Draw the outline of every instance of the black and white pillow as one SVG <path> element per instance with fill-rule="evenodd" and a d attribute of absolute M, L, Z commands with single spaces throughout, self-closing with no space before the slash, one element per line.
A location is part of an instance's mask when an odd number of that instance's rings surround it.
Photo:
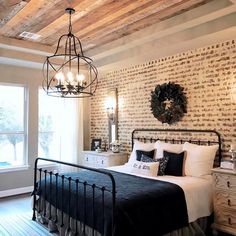
<path fill-rule="evenodd" d="M 150 163 L 138 161 L 134 161 L 132 164 L 130 172 L 134 174 L 149 176 L 155 177 L 156 176 L 157 176 L 158 169 L 159 167 L 159 163 L 157 162 L 148 162 Z"/>
<path fill-rule="evenodd" d="M 165 175 L 165 171 L 167 164 L 169 158 L 167 157 L 165 157 L 155 160 L 143 154 L 142 153 L 141 160 L 143 162 L 159 162 L 159 166 L 158 175 Z"/>
<path fill-rule="evenodd" d="M 165 171 L 167 166 L 167 164 L 169 160 L 170 159 L 166 156 L 165 156 L 162 158 L 156 160 L 159 162 L 159 168 L 158 175 L 162 176 L 165 175 Z"/>
<path fill-rule="evenodd" d="M 140 150 L 136 150 L 136 159 L 137 161 L 141 161 L 142 154 L 143 155 L 144 155 L 148 157 L 153 159 L 155 153 L 155 149 L 154 149 L 150 151 Z"/>

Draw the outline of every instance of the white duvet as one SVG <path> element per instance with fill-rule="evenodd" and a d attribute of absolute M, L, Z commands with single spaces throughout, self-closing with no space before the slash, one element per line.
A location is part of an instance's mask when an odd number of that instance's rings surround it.
<path fill-rule="evenodd" d="M 134 175 L 154 179 L 161 180 L 176 184 L 182 188 L 184 192 L 186 201 L 188 213 L 189 223 L 193 222 L 199 218 L 203 217 L 208 216 L 212 213 L 213 207 L 212 176 L 197 177 L 181 176 L 183 177 L 169 176 L 161 176 L 153 177 L 145 176 L 137 174 L 132 174 Z M 120 166 L 114 166 L 107 169 L 113 170 L 118 172 L 127 173 L 131 174 L 129 165 L 127 164 Z"/>

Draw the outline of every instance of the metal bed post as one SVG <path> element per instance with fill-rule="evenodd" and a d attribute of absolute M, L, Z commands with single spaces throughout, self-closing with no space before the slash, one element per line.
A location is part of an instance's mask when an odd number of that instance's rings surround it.
<path fill-rule="evenodd" d="M 34 168 L 34 183 L 33 198 L 33 215 L 32 220 L 35 221 L 36 219 L 36 196 L 37 180 L 37 168 L 38 158 L 36 158 Z"/>
<path fill-rule="evenodd" d="M 75 181 L 76 187 L 76 195 L 78 198 L 78 187 L 80 182 L 79 179 L 72 179 L 71 177 L 67 178 L 63 175 L 59 175 L 58 173 L 54 174 L 52 171 L 48 172 L 47 170 L 41 170 L 43 169 L 38 167 L 38 161 L 40 160 L 54 163 L 83 169 L 94 172 L 104 175 L 108 176 L 111 182 L 111 189 L 107 190 L 111 195 L 111 200 L 112 204 L 111 208 L 111 212 L 112 236 L 114 233 L 113 231 L 115 223 L 115 214 L 116 192 L 116 186 L 114 178 L 112 174 L 106 171 L 83 166 L 50 159 L 42 158 L 38 157 L 40 158 L 36 158 L 34 168 L 34 180 L 33 203 L 33 213 L 32 220 L 36 221 L 36 211 L 38 211 L 36 207 L 36 197 L 38 188 L 37 181 L 37 171 L 40 171 L 40 177 L 42 171 L 44 172 L 44 189 L 45 193 L 44 206 L 43 212 L 46 217 L 46 208 L 47 192 L 46 194 L 47 187 L 47 183 L 46 179 L 47 177 L 47 173 L 49 173 L 50 180 L 49 189 L 49 201 L 53 197 L 51 196 L 52 192 L 52 175 L 55 176 L 55 180 L 56 184 L 55 190 L 58 196 L 58 177 L 60 177 L 62 182 L 61 201 L 62 203 L 65 196 L 63 196 L 65 188 L 64 184 L 67 179 L 69 182 L 69 194 L 71 198 L 71 180 Z M 84 182 L 84 193 L 86 197 L 86 186 L 91 186 L 87 182 Z M 95 189 L 96 185 L 94 183 L 91 185 L 93 192 L 93 198 L 95 195 Z M 63 217 L 63 206 L 61 211 L 62 217 L 61 228 L 64 224 Z M 104 196 L 105 187 L 99 187 L 102 192 L 102 196 Z M 85 214 L 84 225 L 86 221 L 86 199 L 85 201 Z M 58 209 L 58 200 L 56 197 L 56 213 Z M 50 206 L 49 218 L 52 219 L 51 212 L 51 208 Z M 78 227 L 76 222 L 76 234 L 78 234 Z M 76 211 L 76 217 L 78 217 L 78 208 Z M 56 214 L 56 216 L 55 222 L 59 221 Z M 94 204 L 93 206 L 93 215 L 94 213 Z M 83 233 L 85 233 L 85 229 L 84 227 Z M 70 200 L 69 201 L 69 205 L 71 205 Z M 93 218 L 93 225 L 95 221 Z M 103 203 L 103 208 L 105 206 Z M 41 176 L 40 179 L 41 182 Z M 78 207 L 78 202 L 77 205 Z M 69 218 L 70 220 L 70 215 Z"/>

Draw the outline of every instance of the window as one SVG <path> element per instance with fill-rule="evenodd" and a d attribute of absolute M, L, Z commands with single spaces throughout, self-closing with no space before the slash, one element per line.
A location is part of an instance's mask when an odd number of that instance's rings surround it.
<path fill-rule="evenodd" d="M 77 163 L 78 159 L 79 153 L 83 148 L 83 125 L 82 100 L 76 99 L 69 99 L 58 97 L 52 97 L 47 95 L 43 89 L 39 89 L 39 112 L 38 135 L 38 156 L 44 158 L 60 160 L 70 162 Z"/>
<path fill-rule="evenodd" d="M 61 111 L 62 111 L 61 107 L 62 103 L 58 98 L 54 97 L 47 96 L 44 90 L 40 89 L 39 92 L 39 112 L 38 135 L 38 156 L 40 157 L 47 158 L 56 159 L 60 160 L 60 138 L 61 140 L 60 123 Z"/>
<path fill-rule="evenodd" d="M 25 88 L 22 86 L 4 85 L 0 85 L 0 168 L 5 168 L 9 167 L 25 165 L 26 163 L 26 117 L 26 113 Z"/>

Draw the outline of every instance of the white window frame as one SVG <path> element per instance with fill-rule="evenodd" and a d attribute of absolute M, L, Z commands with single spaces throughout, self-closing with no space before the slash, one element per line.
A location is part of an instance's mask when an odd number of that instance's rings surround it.
<path fill-rule="evenodd" d="M 22 84 L 4 83 L 0 83 L 0 86 L 16 87 L 20 87 L 24 89 L 24 93 L 23 100 L 24 98 L 23 105 L 23 131 L 13 132 L 0 132 L 1 135 L 8 134 L 23 134 L 24 145 L 23 146 L 23 164 L 21 165 L 17 165 L 2 167 L 0 169 L 0 173 L 5 172 L 13 171 L 24 170 L 28 169 L 30 167 L 28 163 L 28 128 L 27 130 L 28 124 L 28 88 L 26 85 Z"/>

